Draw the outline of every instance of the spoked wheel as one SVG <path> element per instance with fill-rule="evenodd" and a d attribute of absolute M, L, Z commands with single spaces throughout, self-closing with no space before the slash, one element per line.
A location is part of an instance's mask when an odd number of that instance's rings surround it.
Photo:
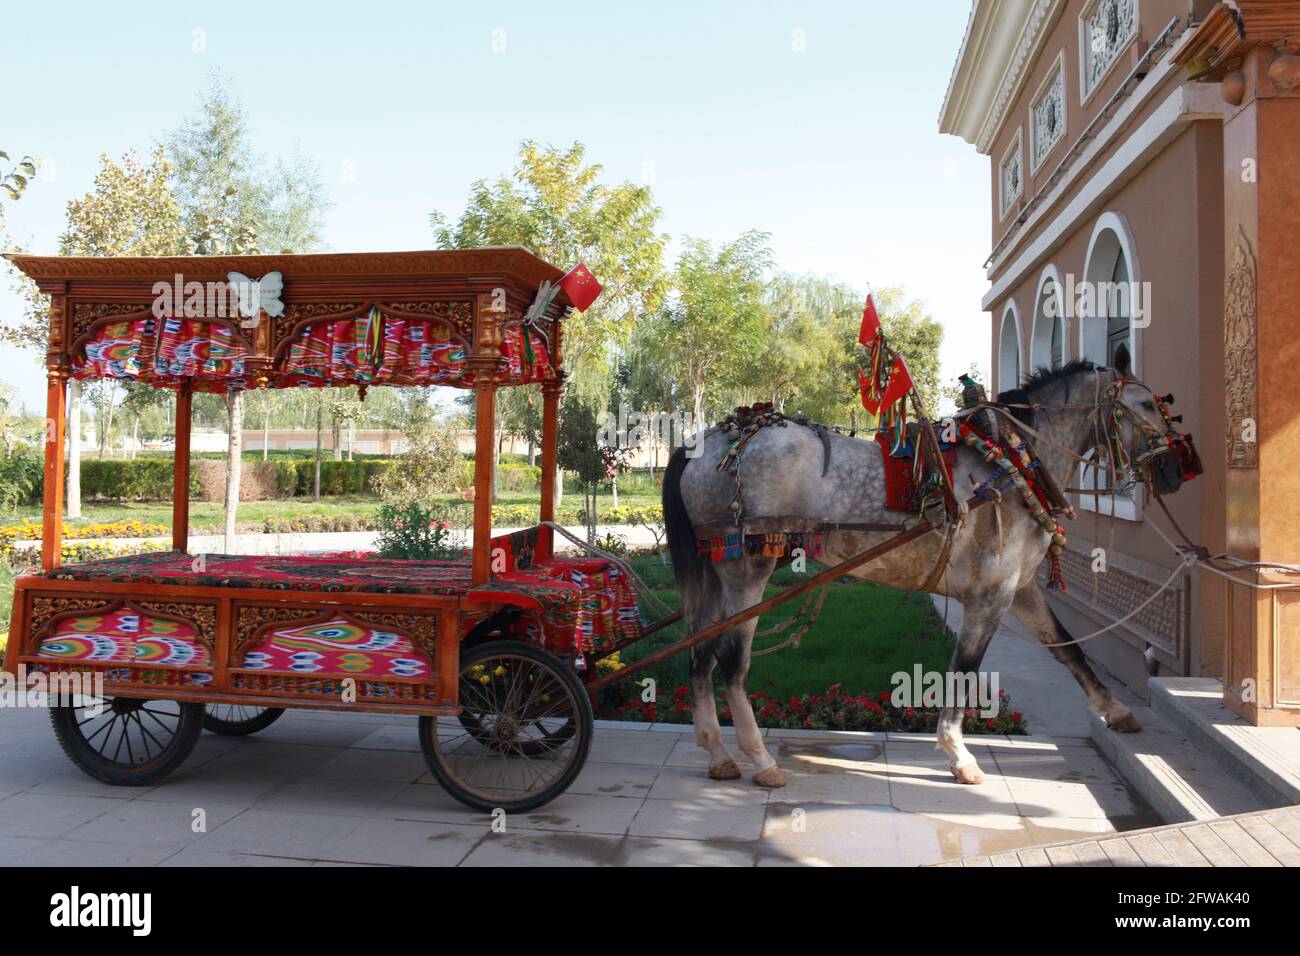
<path fill-rule="evenodd" d="M 116 697 L 85 700 L 81 703 L 59 705 L 51 708 L 51 719 L 56 736 L 68 757 L 88 775 L 112 785 L 143 786 L 158 782 L 178 767 L 191 754 L 202 728 L 203 704 Z"/>
<path fill-rule="evenodd" d="M 233 704 L 210 704 L 205 706 L 203 718 L 203 729 L 213 733 L 229 736 L 243 736 L 252 734 L 267 728 L 282 716 L 285 711 L 281 708 L 270 708 Z"/>
<path fill-rule="evenodd" d="M 465 805 L 488 813 L 498 808 L 511 812 L 522 812 L 541 806 L 561 794 L 579 774 L 589 751 L 592 732 L 592 716 L 589 698 L 576 674 L 559 658 L 533 645 L 514 640 L 499 640 L 477 645 L 462 656 L 460 675 L 460 702 L 464 711 L 457 719 L 421 717 L 419 727 L 421 745 L 432 773 L 449 793 Z"/>

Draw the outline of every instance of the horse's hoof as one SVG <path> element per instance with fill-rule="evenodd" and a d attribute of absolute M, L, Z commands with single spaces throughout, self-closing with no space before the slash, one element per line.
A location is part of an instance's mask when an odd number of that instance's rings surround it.
<path fill-rule="evenodd" d="M 950 771 L 958 783 L 966 785 L 978 785 L 985 782 L 985 776 L 976 763 L 970 763 L 959 767 L 951 767 Z"/>
<path fill-rule="evenodd" d="M 788 778 L 784 771 L 775 765 L 755 774 L 752 779 L 755 784 L 760 787 L 772 789 L 784 787 L 788 782 Z"/>
<path fill-rule="evenodd" d="M 719 764 L 709 766 L 709 778 L 716 780 L 730 780 L 737 779 L 741 776 L 741 772 L 734 760 L 729 759 Z"/>
<path fill-rule="evenodd" d="M 1135 733 L 1141 731 L 1141 726 L 1131 712 L 1112 722 L 1108 721 L 1108 725 L 1111 730 L 1123 733 Z"/>

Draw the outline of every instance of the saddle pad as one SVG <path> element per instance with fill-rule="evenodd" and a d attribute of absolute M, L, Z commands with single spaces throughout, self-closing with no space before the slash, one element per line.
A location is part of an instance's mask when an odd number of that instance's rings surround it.
<path fill-rule="evenodd" d="M 915 445 L 910 442 L 904 443 L 897 454 L 891 453 L 894 433 L 889 428 L 876 432 L 875 440 L 880 449 L 885 480 L 885 507 L 890 510 L 915 513 L 920 506 L 920 497 L 914 481 L 914 467 Z M 955 464 L 956 445 L 941 443 L 941 454 L 950 474 Z"/>

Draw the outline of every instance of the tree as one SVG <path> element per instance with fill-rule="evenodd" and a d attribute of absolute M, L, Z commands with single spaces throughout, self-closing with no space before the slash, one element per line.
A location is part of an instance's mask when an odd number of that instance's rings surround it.
<path fill-rule="evenodd" d="M 217 76 L 200 99 L 198 111 L 183 121 L 168 139 L 167 151 L 175 169 L 172 184 L 182 212 L 185 230 L 195 251 L 207 254 L 247 254 L 269 247 L 277 251 L 304 253 L 320 249 L 323 215 L 330 207 L 317 166 L 297 155 L 268 169 L 266 160 L 253 149 L 249 123 L 242 106 Z M 240 452 L 244 404 L 242 391 L 234 391 L 227 400 L 228 457 L 226 487 L 225 535 L 228 549 L 233 543 L 242 462 Z"/>
<path fill-rule="evenodd" d="M 36 162 L 31 156 L 25 156 L 20 160 L 5 169 L 0 167 L 0 191 L 12 201 L 18 201 L 37 171 Z M 11 162 L 8 152 L 0 149 L 0 162 L 7 164 Z M 4 204 L 0 201 L 0 230 L 4 224 Z"/>
<path fill-rule="evenodd" d="M 673 276 L 674 294 L 660 310 L 655 323 L 654 343 L 678 370 L 689 395 L 696 427 L 703 427 L 706 398 L 742 384 L 760 347 L 764 327 L 763 278 L 772 261 L 765 233 L 750 230 L 715 251 L 705 239 L 686 238 Z"/>
<path fill-rule="evenodd" d="M 662 212 L 654 205 L 650 187 L 627 182 L 612 187 L 599 181 L 603 166 L 587 163 L 585 146 L 576 142 L 565 149 L 526 141 L 520 147 L 517 165 L 509 176 L 474 182 L 467 207 L 453 226 L 439 211 L 429 216 L 437 245 L 447 249 L 520 243 L 552 263 L 566 269 L 584 261 L 605 287 L 600 297 L 588 311 L 569 320 L 564 334 L 564 365 L 573 374 L 572 389 L 589 398 L 603 398 L 611 346 L 626 340 L 637 317 L 656 308 L 664 295 L 663 254 L 669 237 L 655 231 Z"/>
<path fill-rule="evenodd" d="M 557 457 L 560 469 L 572 472 L 583 491 L 588 543 L 594 544 L 597 519 L 596 504 L 598 485 L 608 477 L 606 455 L 598 442 L 597 416 L 594 407 L 580 399 L 572 399 L 565 403 L 561 411 L 557 435 Z"/>
<path fill-rule="evenodd" d="M 59 255 L 106 256 L 160 256 L 181 254 L 186 250 L 179 206 L 167 185 L 171 169 L 161 147 L 153 149 L 146 161 L 133 151 L 126 153 L 119 164 L 102 154 L 92 190 L 67 204 L 67 225 L 59 241 Z M 29 278 L 20 275 L 15 288 L 25 302 L 23 317 L 16 323 L 0 326 L 0 339 L 44 355 L 49 325 L 49 301 Z M 80 471 L 81 383 L 74 379 L 68 385 L 68 480 L 66 492 L 67 517 L 81 517 Z"/>

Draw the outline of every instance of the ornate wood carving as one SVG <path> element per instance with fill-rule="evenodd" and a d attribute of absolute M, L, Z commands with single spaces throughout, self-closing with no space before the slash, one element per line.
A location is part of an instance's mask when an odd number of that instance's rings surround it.
<path fill-rule="evenodd" d="M 277 606 L 240 605 L 237 609 L 231 662 L 233 666 L 239 666 L 245 652 L 263 628 L 269 625 L 283 623 L 292 623 L 319 616 L 322 612 L 319 608 L 301 608 Z"/>
<path fill-rule="evenodd" d="M 408 301 L 378 303 L 381 309 L 428 317 L 440 320 L 453 327 L 456 333 L 468 343 L 472 337 L 474 307 L 471 301 Z"/>
<path fill-rule="evenodd" d="M 130 605 L 140 610 L 151 611 L 160 615 L 181 619 L 192 625 L 198 634 L 200 640 L 208 650 L 210 658 L 215 658 L 215 644 L 217 628 L 217 609 L 215 604 L 161 601 L 130 601 Z"/>
<path fill-rule="evenodd" d="M 238 608 L 235 629 L 235 640 L 231 666 L 240 667 L 246 652 L 262 640 L 268 631 L 278 626 L 311 622 L 324 622 L 338 618 L 372 626 L 397 631 L 410 638 L 432 661 L 436 659 L 437 633 L 437 614 L 406 612 L 359 612 L 354 610 L 244 605 Z"/>
<path fill-rule="evenodd" d="M 121 602 L 102 597 L 90 598 L 73 598 L 42 596 L 36 596 L 31 599 L 31 605 L 27 632 L 34 640 L 42 635 L 52 619 L 57 616 L 72 611 L 103 610 Z"/>
<path fill-rule="evenodd" d="M 319 302 L 317 303 L 297 303 L 287 304 L 282 314 L 274 319 L 272 333 L 273 351 L 277 352 L 281 350 L 287 341 L 291 340 L 299 325 L 327 316 L 343 317 L 357 313 L 363 308 L 360 302 Z"/>
<path fill-rule="evenodd" d="M 70 342 L 75 343 L 87 335 L 95 324 L 107 319 L 140 313 L 151 313 L 152 303 L 105 303 L 79 302 L 73 304 Z"/>
<path fill-rule="evenodd" d="M 1257 311 L 1257 269 L 1255 256 L 1244 230 L 1239 226 L 1238 237 L 1225 285 L 1224 342 L 1225 354 L 1226 458 L 1229 468 L 1254 468 L 1258 466 L 1258 441 L 1254 431 L 1257 427 L 1258 400 Z M 1250 420 L 1251 435 L 1246 435 L 1246 419 Z M 1247 436 L 1257 439 L 1248 442 Z"/>

